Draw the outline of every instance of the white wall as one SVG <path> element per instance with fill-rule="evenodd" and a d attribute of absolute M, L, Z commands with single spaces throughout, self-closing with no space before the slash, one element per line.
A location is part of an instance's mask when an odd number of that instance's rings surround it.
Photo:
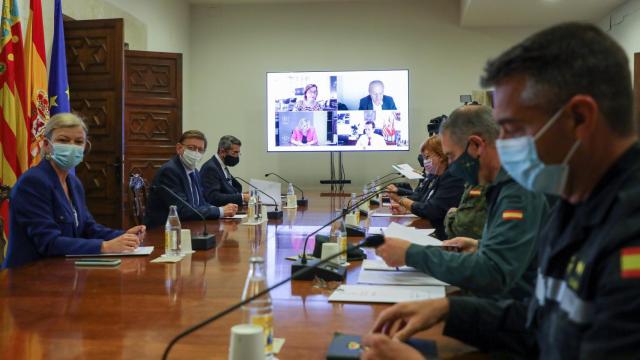
<path fill-rule="evenodd" d="M 630 0 L 615 10 L 600 21 L 599 25 L 613 37 L 625 49 L 630 61 L 630 68 L 633 75 L 634 69 L 634 54 L 640 51 L 640 0 Z"/>
<path fill-rule="evenodd" d="M 347 177 L 356 183 L 346 190 L 360 190 L 364 180 L 389 172 L 391 164 L 405 161 L 417 167 L 417 152 L 426 135 L 427 120 L 443 113 L 448 115 L 458 104 L 459 96 L 478 88 L 478 79 L 485 61 L 530 34 L 532 29 L 464 29 L 459 27 L 458 2 L 446 0 L 412 1 L 395 2 L 247 5 L 193 6 L 191 12 L 191 66 L 193 70 L 191 80 L 191 94 L 185 105 L 191 108 L 192 116 L 184 120 L 184 127 L 204 130 L 211 142 L 207 157 L 211 156 L 219 137 L 226 134 L 236 135 L 243 141 L 242 160 L 233 173 L 243 177 L 261 177 L 266 171 L 274 171 L 310 188 L 327 189 L 319 184 L 319 180 L 329 178 L 329 153 L 266 153 L 266 72 L 285 71 L 383 69 L 389 68 L 410 69 L 410 91 L 411 151 L 391 153 L 343 153 Z"/>

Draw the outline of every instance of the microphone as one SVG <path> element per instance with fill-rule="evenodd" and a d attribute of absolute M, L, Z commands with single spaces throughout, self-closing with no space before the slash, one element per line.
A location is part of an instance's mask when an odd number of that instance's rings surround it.
<path fill-rule="evenodd" d="M 193 207 L 186 201 L 165 185 L 153 185 L 151 188 L 155 190 L 162 189 L 168 192 L 173 198 L 178 200 L 184 205 L 185 205 L 203 219 L 203 232 L 199 235 L 192 235 L 191 239 L 192 245 L 192 250 L 207 250 L 216 246 L 216 239 L 214 234 L 208 234 L 206 224 L 206 219 L 198 210 Z"/>
<path fill-rule="evenodd" d="M 279 178 L 285 182 L 290 183 L 294 186 L 293 187 L 300 191 L 301 195 L 301 199 L 297 199 L 297 205 L 300 206 L 307 206 L 308 204 L 308 199 L 304 199 L 304 193 L 302 189 L 295 185 L 295 183 L 291 182 L 288 180 L 275 173 L 268 173 L 264 176 L 267 177 L 270 175 L 273 175 Z"/>
<path fill-rule="evenodd" d="M 239 177 L 235 177 L 235 179 L 239 180 L 260 192 L 261 193 L 265 195 L 269 198 L 275 203 L 271 204 L 264 204 L 262 205 L 269 206 L 275 206 L 275 210 L 273 211 L 268 211 L 267 214 L 267 218 L 270 219 L 282 219 L 283 217 L 283 212 L 282 210 L 278 210 L 277 200 L 262 190 L 243 179 Z"/>
<path fill-rule="evenodd" d="M 320 261 L 313 266 L 307 267 L 299 271 L 294 273 L 289 277 L 256 294 L 253 296 L 233 305 L 226 309 L 192 326 L 175 336 L 169 343 L 165 349 L 162 359 L 166 360 L 173 346 L 181 339 L 199 329 L 225 316 L 243 306 L 264 295 L 290 281 L 306 275 L 306 273 L 310 272 L 316 267 L 325 265 L 331 261 L 347 252 L 364 247 L 369 247 L 376 248 L 384 243 L 384 235 L 376 234 L 368 237 L 362 242 L 354 246 L 350 244 L 346 250 L 337 253 L 327 258 Z"/>
<path fill-rule="evenodd" d="M 371 182 L 376 187 L 380 185 L 382 179 L 392 175 L 401 175 L 400 173 L 396 171 L 397 172 L 392 172 L 385 175 Z M 372 199 L 371 200 L 371 201 L 373 204 L 380 205 L 380 201 L 376 198 Z M 396 178 L 392 179 L 394 180 L 400 178 L 398 177 Z"/>

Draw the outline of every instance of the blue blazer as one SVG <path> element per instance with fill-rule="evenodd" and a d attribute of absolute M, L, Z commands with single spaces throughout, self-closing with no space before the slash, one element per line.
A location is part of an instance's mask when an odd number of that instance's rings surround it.
<path fill-rule="evenodd" d="M 165 190 L 158 186 L 163 185 L 169 188 L 181 198 L 189 204 L 193 203 L 191 194 L 190 183 L 185 169 L 181 161 L 178 156 L 174 156 L 157 171 L 152 183 L 148 198 L 144 222 L 147 227 L 152 228 L 165 224 L 166 222 L 170 205 L 176 205 L 181 220 L 200 220 L 200 216 Z M 205 201 L 199 181 L 197 185 L 198 195 L 201 200 L 200 205 L 197 209 L 206 219 L 216 219 L 220 217 L 220 210 Z M 199 178 L 198 170 L 196 169 L 196 178 Z"/>
<path fill-rule="evenodd" d="M 397 110 L 396 105 L 392 97 L 390 96 L 383 95 L 382 110 Z M 373 103 L 370 95 L 367 96 L 360 99 L 359 110 L 373 110 Z"/>
<path fill-rule="evenodd" d="M 242 193 L 242 185 L 232 176 L 231 184 L 227 180 L 221 165 L 214 155 L 211 159 L 206 162 L 201 168 L 200 173 L 200 177 L 203 188 L 204 196 L 207 201 L 213 205 L 218 206 L 223 206 L 230 203 L 236 203 L 240 208 L 243 204 Z"/>
<path fill-rule="evenodd" d="M 30 169 L 19 178 L 11 193 L 10 208 L 10 231 L 6 260 L 2 263 L 2 268 L 13 268 L 45 257 L 78 254 L 100 254 L 102 242 L 120 236 L 124 231 L 111 229 L 97 223 L 90 213 L 86 205 L 83 187 L 79 179 L 74 174 L 69 174 L 66 181 L 70 196 L 77 213 L 77 226 L 72 208 L 55 171 L 49 161 L 42 160 L 37 166 Z"/>

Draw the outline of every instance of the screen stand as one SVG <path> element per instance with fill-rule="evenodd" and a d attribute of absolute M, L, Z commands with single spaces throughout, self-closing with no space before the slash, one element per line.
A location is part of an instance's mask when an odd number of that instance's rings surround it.
<path fill-rule="evenodd" d="M 345 173 L 342 160 L 342 152 L 337 152 L 338 170 L 338 174 L 336 178 L 335 156 L 334 152 L 330 152 L 330 170 L 331 180 L 320 180 L 321 184 L 331 184 L 331 193 L 321 193 L 321 196 L 350 196 L 350 194 L 344 194 L 344 184 L 351 184 L 351 180 L 345 179 L 346 174 Z"/>

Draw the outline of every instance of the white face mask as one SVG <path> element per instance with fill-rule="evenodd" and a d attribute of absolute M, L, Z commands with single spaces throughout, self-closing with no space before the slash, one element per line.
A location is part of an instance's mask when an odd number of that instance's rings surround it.
<path fill-rule="evenodd" d="M 185 165 L 191 170 L 195 169 L 197 165 L 197 164 L 201 159 L 204 156 L 200 152 L 187 149 L 185 149 L 183 155 L 182 154 L 182 159 Z"/>

